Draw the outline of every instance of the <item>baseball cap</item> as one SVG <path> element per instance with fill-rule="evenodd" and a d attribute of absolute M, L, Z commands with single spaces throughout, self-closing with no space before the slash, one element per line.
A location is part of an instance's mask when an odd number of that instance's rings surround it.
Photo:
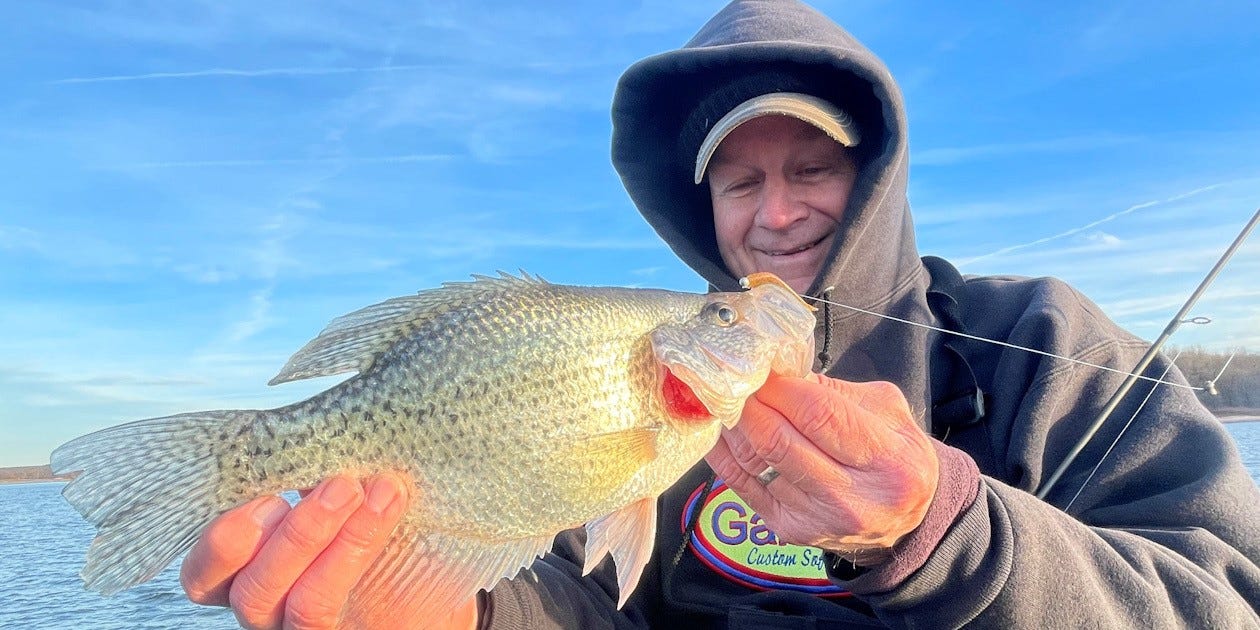
<path fill-rule="evenodd" d="M 793 92 L 775 92 L 751 98 L 736 106 L 719 120 L 708 133 L 701 145 L 696 158 L 694 174 L 694 184 L 701 183 L 708 165 L 721 141 L 741 124 L 757 117 L 768 115 L 784 115 L 793 117 L 813 125 L 826 133 L 835 141 L 846 147 L 856 146 L 861 140 L 857 126 L 848 114 L 828 101 L 811 95 Z"/>

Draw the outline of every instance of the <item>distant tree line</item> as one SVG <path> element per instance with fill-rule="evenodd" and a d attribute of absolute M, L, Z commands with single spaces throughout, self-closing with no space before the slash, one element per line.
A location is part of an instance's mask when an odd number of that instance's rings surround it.
<path fill-rule="evenodd" d="M 43 466 L 25 466 L 0 468 L 0 481 L 27 480 L 37 480 L 52 479 L 53 475 L 49 466 L 45 465 Z"/>
<path fill-rule="evenodd" d="M 1180 348 L 1181 354 L 1176 363 L 1191 385 L 1204 387 L 1215 378 L 1213 385 L 1218 394 L 1213 395 L 1208 391 L 1196 391 L 1201 402 L 1210 410 L 1219 415 L 1260 415 L 1260 354 L 1242 349 L 1238 350 L 1230 361 L 1230 352 L 1210 352 L 1196 346 Z M 1175 356 L 1179 349 L 1171 348 L 1163 352 L 1170 357 Z M 1217 379 L 1222 367 L 1226 367 L 1224 373 Z"/>

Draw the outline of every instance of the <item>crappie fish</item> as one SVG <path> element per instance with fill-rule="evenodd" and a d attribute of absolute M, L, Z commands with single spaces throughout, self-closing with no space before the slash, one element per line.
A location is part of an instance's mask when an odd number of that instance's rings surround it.
<path fill-rule="evenodd" d="M 442 618 L 449 608 L 517 573 L 551 548 L 556 533 L 586 524 L 585 573 L 610 552 L 615 561 L 621 606 L 632 592 L 652 552 L 657 498 L 714 445 L 722 425 L 734 426 L 746 400 L 770 374 L 807 375 L 813 358 L 813 310 L 776 276 L 755 273 L 744 292 L 701 295 L 658 290 L 555 285 L 527 275 L 477 279 L 390 300 L 340 317 L 292 357 L 270 384 L 356 371 L 356 375 L 304 401 L 269 410 L 206 411 L 138 421 L 82 436 L 56 449 L 50 461 L 57 474 L 83 471 L 62 494 L 98 530 L 82 573 L 87 588 L 109 595 L 150 579 L 195 542 L 202 529 L 219 514 L 258 496 L 311 486 L 340 471 L 365 476 L 390 470 L 406 473 L 415 484 L 406 513 L 384 552 L 354 589 L 343 620 L 374 619 L 406 609 L 418 619 Z"/>

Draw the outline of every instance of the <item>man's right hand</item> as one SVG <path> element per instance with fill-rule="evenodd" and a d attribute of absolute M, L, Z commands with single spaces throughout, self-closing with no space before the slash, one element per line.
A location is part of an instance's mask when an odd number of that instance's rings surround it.
<path fill-rule="evenodd" d="M 337 476 L 322 482 L 292 509 L 282 498 L 271 496 L 258 498 L 221 515 L 205 529 L 183 563 L 180 580 L 190 600 L 199 604 L 230 606 L 244 629 L 334 629 L 352 589 L 381 552 L 407 508 L 410 483 L 396 474 L 382 474 L 362 484 L 349 476 Z M 471 628 L 477 624 L 475 598 L 454 612 L 448 624 L 438 627 Z"/>

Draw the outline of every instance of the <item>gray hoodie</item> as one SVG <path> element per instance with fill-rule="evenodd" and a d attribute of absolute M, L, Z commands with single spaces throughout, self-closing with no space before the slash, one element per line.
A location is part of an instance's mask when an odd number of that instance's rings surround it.
<path fill-rule="evenodd" d="M 1260 627 L 1260 534 L 1260 497 L 1227 433 L 1186 388 L 1143 385 L 1133 390 L 1044 502 L 1033 496 L 1123 379 L 1122 375 L 1070 361 L 949 336 L 833 306 L 819 312 L 817 370 L 847 380 L 888 380 L 898 385 L 936 439 L 942 481 L 923 525 L 894 547 L 894 561 L 868 570 L 831 566 L 828 576 L 849 595 L 834 597 L 734 583 L 705 558 L 687 519 L 690 502 L 715 482 L 703 462 L 660 499 L 656 556 L 625 610 L 615 611 L 615 585 L 607 563 L 590 578 L 581 578 L 580 533 L 565 537 L 533 568 L 539 579 L 504 582 L 485 598 L 486 627 L 862 627 Z M 638 209 L 680 258 L 719 290 L 738 286 L 717 252 L 707 188 L 691 182 L 696 149 L 710 126 L 736 103 L 758 94 L 784 90 L 810 93 L 832 101 L 853 115 L 862 130 L 859 178 L 839 226 L 830 261 L 809 291 L 845 304 L 1127 371 L 1137 363 L 1147 344 L 1113 324 L 1092 302 L 1059 280 L 976 276 L 951 282 L 948 271 L 925 267 L 916 248 L 906 195 L 908 168 L 907 126 L 900 92 L 885 66 L 849 34 L 812 8 L 791 0 L 736 0 L 716 15 L 682 48 L 642 60 L 624 73 L 613 106 L 613 161 Z M 1159 358 L 1147 371 L 1157 377 L 1169 366 Z M 1175 367 L 1164 378 L 1185 383 Z"/>

